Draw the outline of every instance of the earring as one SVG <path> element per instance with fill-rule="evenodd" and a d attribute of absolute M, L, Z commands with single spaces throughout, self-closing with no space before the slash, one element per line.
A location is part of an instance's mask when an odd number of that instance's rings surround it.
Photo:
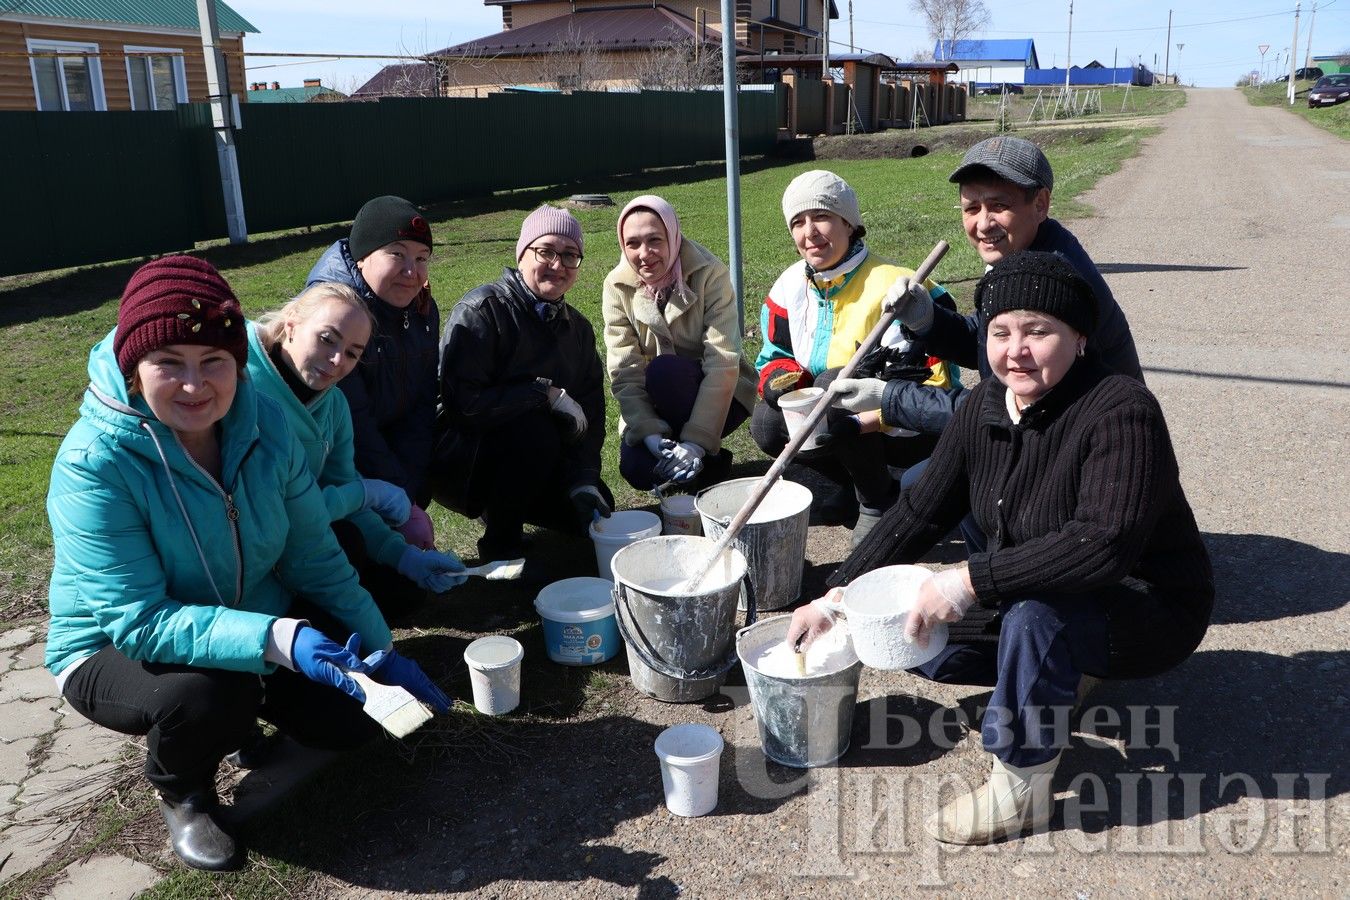
<path fill-rule="evenodd" d="M 1077 357 L 1085 357 L 1085 344 L 1079 344 L 1077 350 Z"/>

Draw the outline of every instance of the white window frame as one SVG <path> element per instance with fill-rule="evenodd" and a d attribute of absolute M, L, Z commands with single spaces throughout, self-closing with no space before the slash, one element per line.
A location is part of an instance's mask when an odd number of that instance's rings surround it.
<path fill-rule="evenodd" d="M 136 54 L 138 58 L 145 59 L 147 75 L 149 74 L 149 56 L 171 56 L 176 99 L 176 103 L 182 104 L 187 102 L 187 93 L 184 60 L 184 52 L 182 48 L 141 46 L 124 45 L 123 49 L 127 74 L 130 105 L 132 110 L 136 110 L 134 87 L 132 83 L 134 77 L 131 68 L 132 54 Z M 153 105 L 154 99 L 153 82 L 146 85 L 148 97 Z M 152 105 L 151 109 L 157 109 Z"/>
<path fill-rule="evenodd" d="M 99 45 L 95 43 L 76 42 L 37 38 L 29 38 L 26 43 L 30 57 L 30 73 L 32 80 L 36 105 L 39 111 L 43 111 L 41 96 L 36 69 L 37 59 L 30 54 L 70 51 L 95 54 L 99 53 Z M 95 111 L 107 111 L 100 57 L 95 55 L 86 57 L 89 67 L 92 97 Z M 69 101 L 64 76 L 58 79 L 62 102 L 61 111 L 69 111 Z"/>

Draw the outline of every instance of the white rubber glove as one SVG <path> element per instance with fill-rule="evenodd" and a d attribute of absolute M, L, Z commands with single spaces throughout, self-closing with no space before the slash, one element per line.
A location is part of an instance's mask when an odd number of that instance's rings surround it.
<path fill-rule="evenodd" d="M 558 389 L 557 395 L 552 398 L 549 405 L 553 414 L 561 420 L 565 427 L 565 437 L 570 444 L 580 440 L 586 431 L 588 423 L 584 412 L 578 403 L 568 395 L 565 389 Z"/>
<path fill-rule="evenodd" d="M 665 440 L 660 433 L 648 435 L 642 439 L 644 445 L 649 452 L 655 457 L 660 458 L 664 455 L 662 445 Z"/>
<path fill-rule="evenodd" d="M 975 601 L 975 593 L 969 577 L 968 564 L 934 573 L 920 585 L 917 598 L 906 620 L 905 637 L 923 647 L 927 646 L 931 631 L 937 623 L 959 621 Z"/>
<path fill-rule="evenodd" d="M 404 489 L 386 481 L 375 479 L 362 479 L 364 494 L 363 507 L 372 510 L 391 526 L 398 527 L 407 522 L 411 513 L 412 504 Z"/>
<path fill-rule="evenodd" d="M 831 404 L 836 407 L 859 413 L 880 409 L 886 385 L 884 380 L 872 378 L 840 378 L 831 383 L 830 390 L 834 397 Z"/>
<path fill-rule="evenodd" d="M 785 642 L 799 652 L 803 652 L 817 639 L 829 631 L 843 615 L 842 603 L 844 592 L 844 588 L 833 588 L 824 597 L 815 599 L 808 604 L 794 611 Z"/>
<path fill-rule="evenodd" d="M 921 281 L 913 281 L 907 276 L 899 276 L 887 292 L 882 305 L 883 311 L 895 310 L 898 319 L 912 331 L 921 335 L 926 333 L 931 327 L 933 320 L 933 300 Z"/>

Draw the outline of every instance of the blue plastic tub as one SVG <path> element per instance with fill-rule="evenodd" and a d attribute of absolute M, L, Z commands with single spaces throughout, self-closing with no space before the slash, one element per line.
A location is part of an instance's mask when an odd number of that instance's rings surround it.
<path fill-rule="evenodd" d="M 552 583 L 539 592 L 534 605 L 542 620 L 546 652 L 550 660 L 565 665 L 581 666 L 598 664 L 613 658 L 622 647 L 615 616 L 612 581 L 594 577 L 574 577 Z"/>

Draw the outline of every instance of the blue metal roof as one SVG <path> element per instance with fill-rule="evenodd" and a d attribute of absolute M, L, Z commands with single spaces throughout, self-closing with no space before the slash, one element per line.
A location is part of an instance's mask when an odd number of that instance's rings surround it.
<path fill-rule="evenodd" d="M 953 42 L 936 42 L 934 50 L 934 58 L 938 60 L 949 60 L 959 62 L 965 60 L 988 60 L 1014 62 L 1019 62 L 1025 65 L 1033 65 L 1035 58 L 1034 40 L 1030 39 L 1007 39 L 1003 40 L 961 40 Z"/>
<path fill-rule="evenodd" d="M 0 5 L 0 14 L 15 14 L 86 21 L 191 29 L 196 31 L 199 27 L 195 0 L 11 0 Z M 218 26 L 222 31 L 258 33 L 258 29 L 220 0 L 216 0 Z"/>

